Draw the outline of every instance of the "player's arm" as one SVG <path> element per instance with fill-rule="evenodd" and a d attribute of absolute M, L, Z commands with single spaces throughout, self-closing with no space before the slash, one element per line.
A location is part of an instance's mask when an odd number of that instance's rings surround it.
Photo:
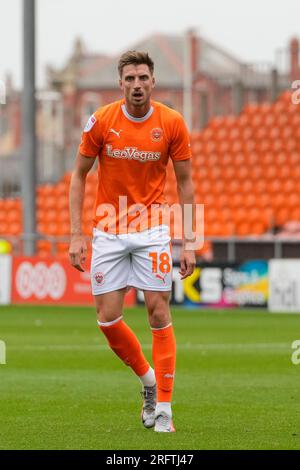
<path fill-rule="evenodd" d="M 82 266 L 85 263 L 87 248 L 86 240 L 82 231 L 82 211 L 84 198 L 86 178 L 89 171 L 93 165 L 95 160 L 96 159 L 84 156 L 78 151 L 76 159 L 75 167 L 72 174 L 70 185 L 69 199 L 70 211 L 71 238 L 70 240 L 69 255 L 71 264 L 78 270 L 83 272 L 84 270 Z"/>
<path fill-rule="evenodd" d="M 180 260 L 181 269 L 180 272 L 182 279 L 184 279 L 193 273 L 196 263 L 194 250 L 186 250 L 186 243 L 190 241 L 189 234 L 192 236 L 194 205 L 194 190 L 192 176 L 191 159 L 188 159 L 179 161 L 173 160 L 173 164 L 177 183 L 177 190 L 180 204 L 181 204 L 183 215 L 183 243 Z M 184 205 L 188 205 L 191 210 L 184 211 Z"/>

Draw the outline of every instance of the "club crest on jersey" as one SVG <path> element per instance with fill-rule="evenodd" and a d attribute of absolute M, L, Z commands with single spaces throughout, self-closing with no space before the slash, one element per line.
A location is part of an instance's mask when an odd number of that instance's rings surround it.
<path fill-rule="evenodd" d="M 89 119 L 84 129 L 84 132 L 89 132 L 93 127 L 96 122 L 96 119 L 93 114 Z"/>
<path fill-rule="evenodd" d="M 152 128 L 150 135 L 151 133 L 151 140 L 154 142 L 160 142 L 162 140 L 163 134 L 163 130 L 160 128 L 154 128 L 153 130 Z"/>
<path fill-rule="evenodd" d="M 104 284 L 104 274 L 102 272 L 98 272 L 94 274 L 94 279 L 96 283 L 96 284 L 100 286 Z"/>

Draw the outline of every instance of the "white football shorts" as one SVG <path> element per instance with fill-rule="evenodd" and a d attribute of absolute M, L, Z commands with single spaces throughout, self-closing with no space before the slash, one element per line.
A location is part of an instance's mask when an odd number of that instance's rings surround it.
<path fill-rule="evenodd" d="M 131 286 L 142 290 L 161 291 L 171 291 L 172 285 L 172 269 L 171 240 L 169 232 L 169 227 L 166 225 L 160 225 L 144 231 L 132 233 L 116 235 L 101 231 L 94 228 L 93 235 L 91 269 L 91 279 L 93 295 L 97 295 Z"/>

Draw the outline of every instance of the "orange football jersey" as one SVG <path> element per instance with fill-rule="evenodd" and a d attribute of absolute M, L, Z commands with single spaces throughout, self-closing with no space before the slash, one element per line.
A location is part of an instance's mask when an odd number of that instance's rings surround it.
<path fill-rule="evenodd" d="M 188 131 L 182 117 L 179 113 L 156 101 L 151 101 L 151 107 L 147 115 L 142 118 L 136 118 L 128 114 L 124 99 L 98 109 L 90 118 L 83 132 L 79 152 L 86 157 L 99 158 L 97 198 L 95 202 L 94 213 L 94 225 L 101 230 L 119 234 L 134 231 L 143 230 L 159 223 L 155 216 L 155 207 L 162 207 L 167 204 L 163 193 L 166 179 L 166 169 L 169 158 L 178 161 L 191 158 L 191 149 Z M 145 227 L 145 212 L 148 226 Z"/>

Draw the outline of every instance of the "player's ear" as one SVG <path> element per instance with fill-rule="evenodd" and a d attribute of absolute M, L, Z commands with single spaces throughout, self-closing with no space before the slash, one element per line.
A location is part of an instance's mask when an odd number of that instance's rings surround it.
<path fill-rule="evenodd" d="M 153 89 L 155 87 L 156 83 L 155 77 L 153 75 L 152 80 Z"/>
<path fill-rule="evenodd" d="M 121 77 L 119 80 L 119 86 L 122 90 L 123 89 L 123 85 Z"/>

